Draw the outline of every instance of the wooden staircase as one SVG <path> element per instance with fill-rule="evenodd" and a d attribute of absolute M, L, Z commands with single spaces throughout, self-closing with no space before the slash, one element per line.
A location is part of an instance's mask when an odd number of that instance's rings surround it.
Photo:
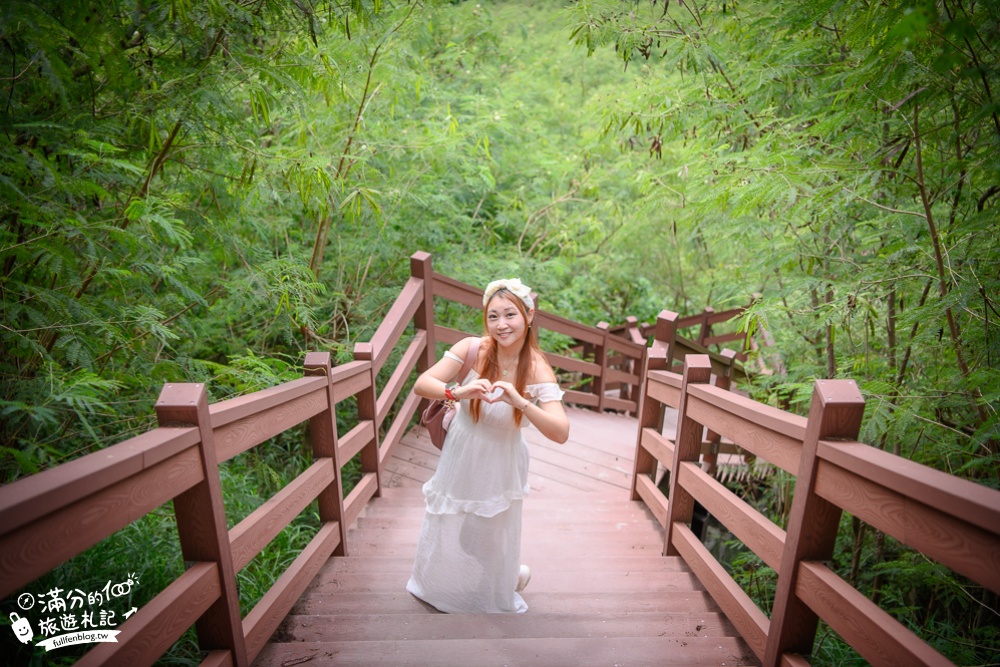
<path fill-rule="evenodd" d="M 523 594 L 531 609 L 525 614 L 442 614 L 405 591 L 424 511 L 419 482 L 432 474 L 434 451 L 419 428 L 407 435 L 400 453 L 387 467 L 386 478 L 394 484 L 366 506 L 349 535 L 350 555 L 328 561 L 254 664 L 259 666 L 324 665 L 573 665 L 754 665 L 756 658 L 680 558 L 662 556 L 662 530 L 643 504 L 628 500 L 627 475 L 616 472 L 632 465 L 625 441 L 634 437 L 635 419 L 571 409 L 571 442 L 562 447 L 544 441 L 534 430 L 527 433 L 532 451 L 531 495 L 524 502 L 522 561 L 532 566 L 532 580 Z M 607 429 L 630 421 L 633 429 L 609 441 Z"/>

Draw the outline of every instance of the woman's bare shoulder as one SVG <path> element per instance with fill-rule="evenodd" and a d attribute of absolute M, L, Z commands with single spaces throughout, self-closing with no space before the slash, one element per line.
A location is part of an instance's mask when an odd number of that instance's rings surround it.
<path fill-rule="evenodd" d="M 469 351 L 473 342 L 479 340 L 479 349 L 478 354 L 481 355 L 484 348 L 484 338 L 474 336 L 461 339 L 450 348 L 451 352 L 463 358 Z"/>
<path fill-rule="evenodd" d="M 554 371 L 542 353 L 535 353 L 533 360 L 532 371 L 527 384 L 539 384 L 557 381 Z"/>

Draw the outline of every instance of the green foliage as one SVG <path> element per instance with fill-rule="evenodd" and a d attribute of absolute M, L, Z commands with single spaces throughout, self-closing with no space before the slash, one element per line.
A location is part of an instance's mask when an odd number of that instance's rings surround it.
<path fill-rule="evenodd" d="M 989 486 L 1000 487 L 998 282 L 1000 139 L 996 44 L 1000 20 L 989 3 L 679 3 L 591 0 L 555 5 L 523 2 L 389 3 L 378 2 L 74 2 L 13 0 L 0 6 L 0 70 L 4 72 L 0 134 L 0 472 L 5 483 L 124 439 L 152 426 L 155 395 L 165 382 L 205 382 L 214 402 L 299 377 L 305 351 L 328 350 L 342 363 L 372 334 L 408 275 L 407 257 L 418 249 L 433 253 L 435 270 L 473 284 L 516 274 L 537 291 L 543 308 L 582 322 L 652 321 L 663 308 L 685 314 L 742 305 L 761 294 L 740 322 L 749 337 L 774 339 L 763 361 L 787 372 L 757 377 L 747 389 L 759 400 L 804 413 L 816 378 L 852 377 L 866 396 L 863 441 Z M 899 569 L 904 583 L 879 583 L 894 609 L 930 634 L 959 638 L 944 649 L 955 661 L 967 661 L 962 643 L 995 648 L 989 615 L 949 587 L 941 590 L 913 555 L 894 548 L 877 549 L 871 532 L 858 546 L 870 573 Z M 228 465 L 224 481 L 236 520 L 300 468 L 304 435 L 297 430 Z M 731 473 L 761 511 L 783 523 L 793 483 L 764 466 Z M 313 525 L 309 511 L 240 580 L 249 604 Z M 472 309 L 438 304 L 439 320 L 475 332 L 481 321 Z M 770 578 L 749 559 L 744 580 L 767 601 Z M 826 664 L 853 664 L 836 639 L 816 644 Z M 353 427 L 357 407 L 349 400 L 338 407 L 338 428 Z M 946 600 L 947 617 L 925 613 L 930 600 Z M 565 352 L 574 342 L 549 335 L 543 345 Z M 159 527 L 137 524 L 144 541 Z"/>

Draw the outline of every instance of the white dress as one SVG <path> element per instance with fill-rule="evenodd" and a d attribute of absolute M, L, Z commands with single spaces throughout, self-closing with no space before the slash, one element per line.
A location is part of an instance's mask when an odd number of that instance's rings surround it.
<path fill-rule="evenodd" d="M 501 402 L 490 404 L 483 402 L 479 421 L 474 423 L 463 403 L 451 422 L 435 474 L 423 487 L 426 509 L 411 577 L 407 584 L 407 591 L 441 611 L 451 613 L 476 613 L 525 612 L 529 607 L 515 589 L 519 573 L 522 500 L 529 492 L 528 476 L 529 454 L 523 437 L 513 420 L 513 407 Z M 560 400 L 563 393 L 556 383 L 527 385 L 526 392 L 536 403 Z M 479 376 L 472 370 L 463 384 Z M 446 352 L 451 358 L 461 361 L 456 355 Z M 522 427 L 530 422 L 522 418 Z"/>

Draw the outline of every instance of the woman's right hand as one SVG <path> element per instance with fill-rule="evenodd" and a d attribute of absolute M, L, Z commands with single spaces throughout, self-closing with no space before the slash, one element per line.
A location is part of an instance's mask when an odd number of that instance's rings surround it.
<path fill-rule="evenodd" d="M 455 388 L 452 392 L 458 400 L 463 400 L 486 399 L 492 390 L 491 384 L 487 379 L 479 378 L 467 384 Z"/>

